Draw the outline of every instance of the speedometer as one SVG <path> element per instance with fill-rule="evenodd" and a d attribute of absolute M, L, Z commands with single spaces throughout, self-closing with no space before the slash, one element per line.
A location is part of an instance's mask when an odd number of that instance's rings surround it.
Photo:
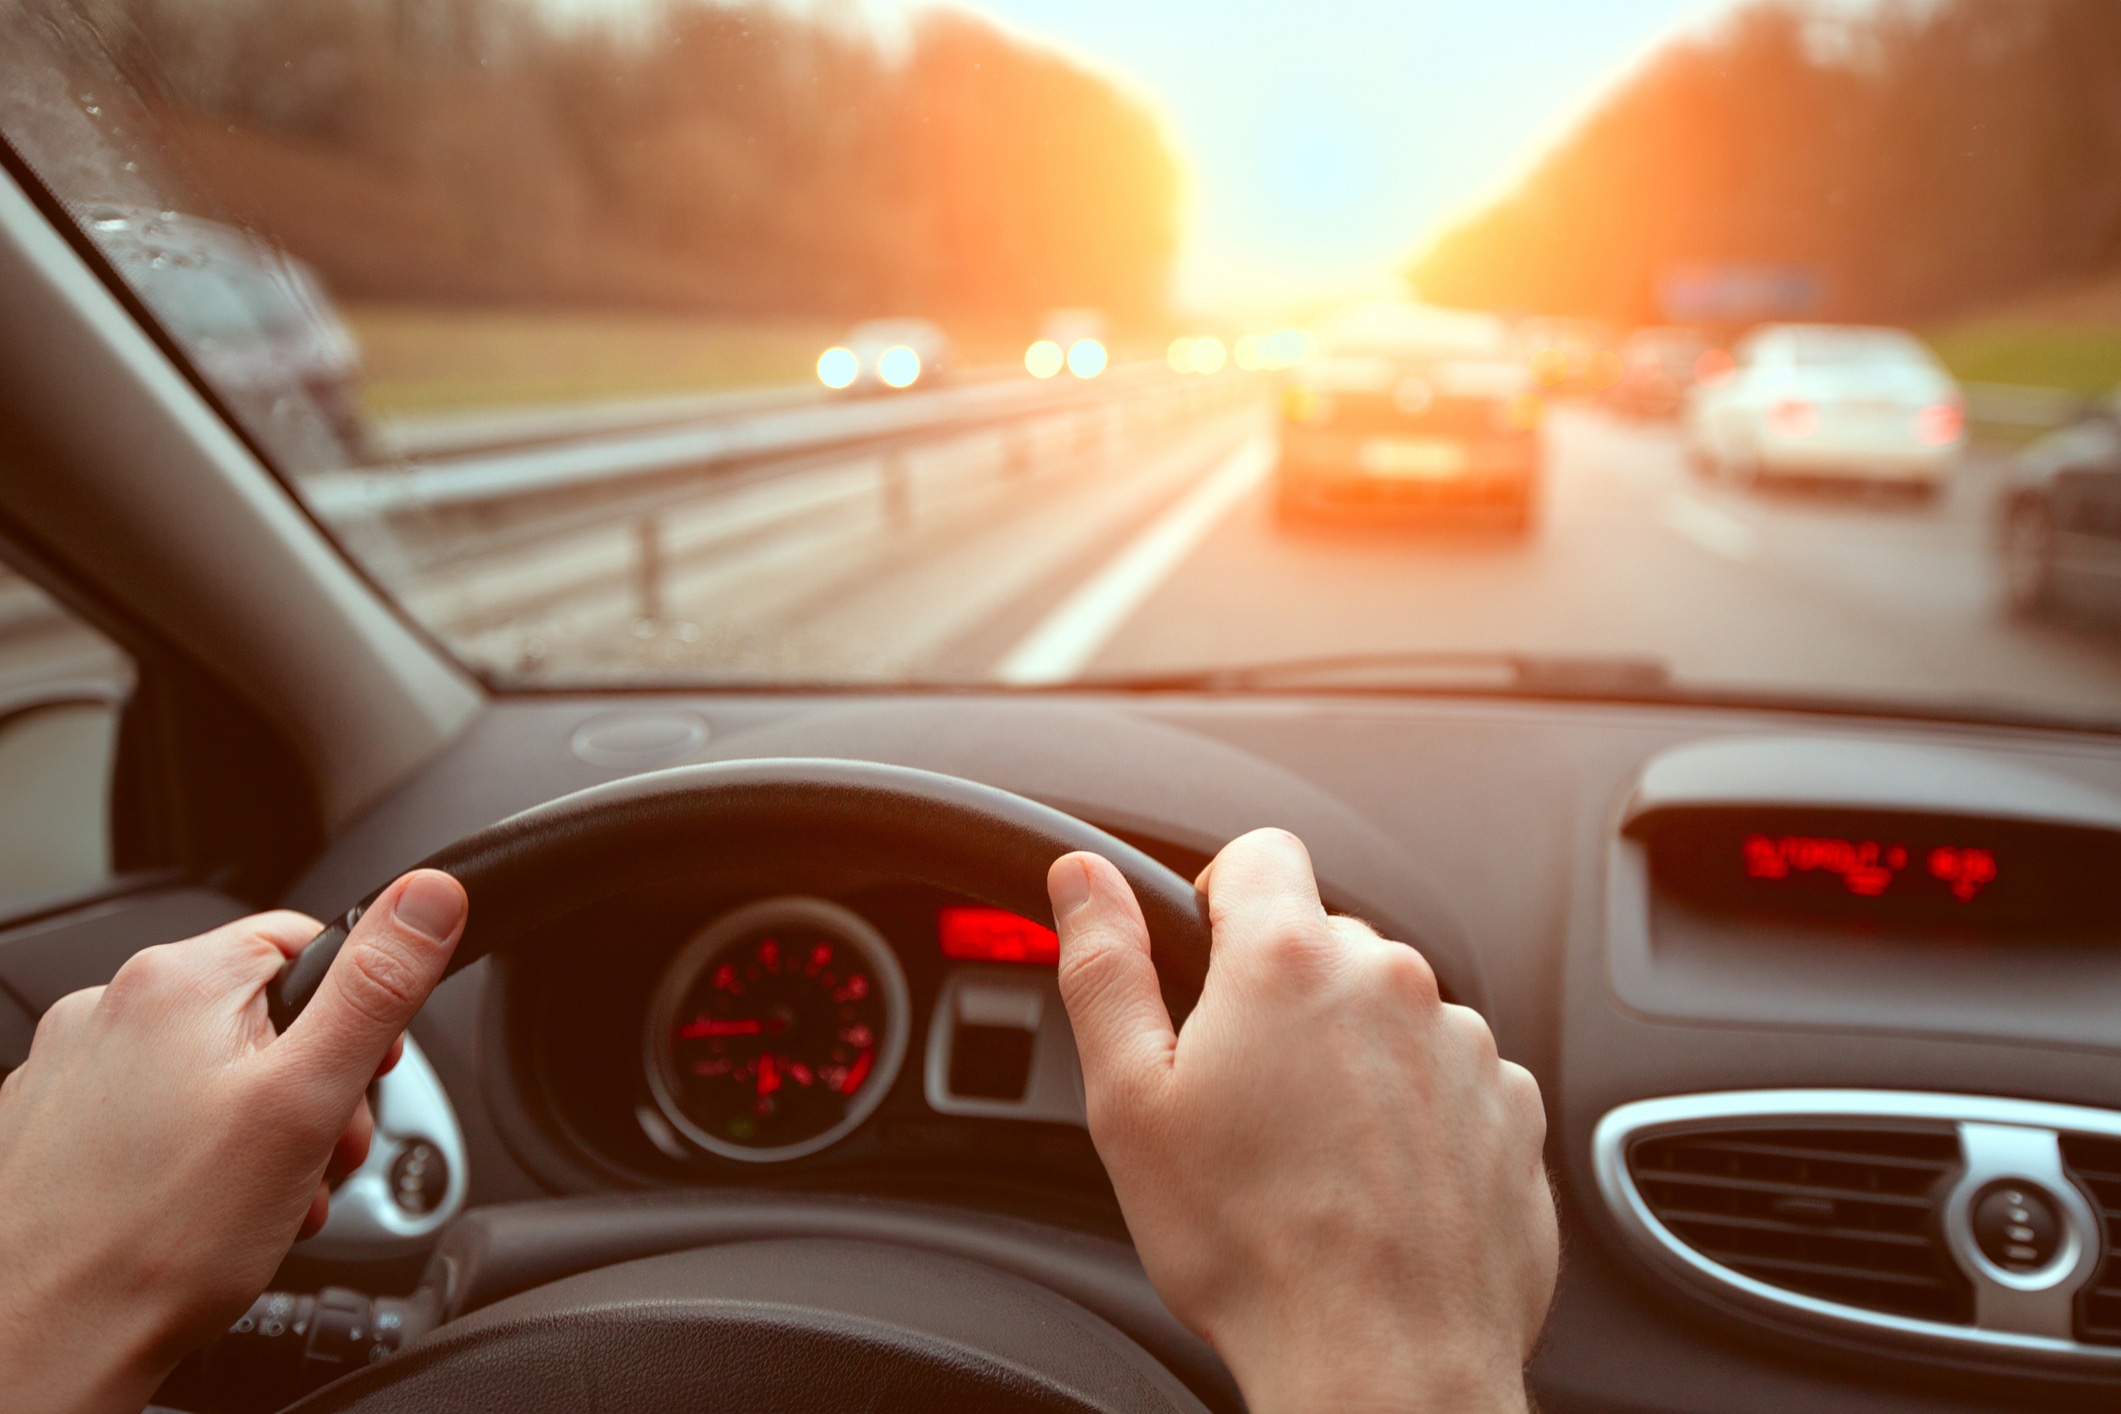
<path fill-rule="evenodd" d="M 785 1160 L 816 1152 L 848 1134 L 875 1110 L 896 1077 L 907 1045 L 909 1006 L 904 975 L 888 942 L 860 915 L 823 899 L 788 897 L 759 901 L 724 916 L 693 937 L 667 970 L 653 998 L 645 1039 L 648 1082 L 663 1115 L 696 1145 L 725 1157 L 750 1161 Z"/>

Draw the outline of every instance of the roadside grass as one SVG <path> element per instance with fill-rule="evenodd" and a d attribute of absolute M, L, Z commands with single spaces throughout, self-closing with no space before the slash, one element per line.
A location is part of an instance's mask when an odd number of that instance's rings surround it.
<path fill-rule="evenodd" d="M 387 415 L 509 405 L 584 401 L 789 384 L 808 380 L 818 353 L 844 331 L 838 323 L 745 321 L 627 311 L 440 307 L 353 303 L 340 310 L 362 348 L 365 402 L 370 414 Z"/>
<path fill-rule="evenodd" d="M 1999 320 L 1974 322 L 1931 333 L 1929 342 L 1950 371 L 1962 381 L 2064 389 L 2086 395 L 2102 395 L 2121 384 L 2121 327 L 2053 325 Z"/>

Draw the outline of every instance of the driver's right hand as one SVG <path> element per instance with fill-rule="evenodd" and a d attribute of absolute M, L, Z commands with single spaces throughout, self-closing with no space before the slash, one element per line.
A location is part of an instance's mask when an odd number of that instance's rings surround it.
<path fill-rule="evenodd" d="M 1255 1414 L 1300 1410 L 1524 1410 L 1523 1368 L 1543 1323 L 1558 1272 L 1558 1225 L 1543 1158 L 1545 1116 L 1536 1082 L 1524 1068 L 1499 1058 L 1494 1037 L 1477 1012 L 1441 1001 L 1433 972 L 1416 951 L 1323 909 L 1304 845 L 1284 831 L 1259 830 L 1231 842 L 1199 877 L 1214 931 L 1211 967 L 1198 1005 L 1175 1034 L 1160 994 L 1142 914 L 1125 880 L 1107 860 L 1080 852 L 1055 861 L 1048 880 L 1061 940 L 1060 983 L 1082 1058 L 1090 1127 L 1150 1279 L 1175 1315 L 1218 1348 Z"/>

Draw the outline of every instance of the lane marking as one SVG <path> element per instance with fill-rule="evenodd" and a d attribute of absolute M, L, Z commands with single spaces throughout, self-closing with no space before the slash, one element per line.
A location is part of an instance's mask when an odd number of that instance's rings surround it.
<path fill-rule="evenodd" d="M 1757 537 L 1754 527 L 1738 517 L 1683 492 L 1669 497 L 1662 510 L 1661 521 L 1669 529 L 1713 553 L 1732 560 L 1750 559 L 1757 549 Z"/>
<path fill-rule="evenodd" d="M 995 669 L 996 680 L 1018 686 L 1067 682 L 1080 674 L 1133 614 L 1241 499 L 1263 482 L 1273 464 L 1273 447 L 1265 436 L 1249 437 L 1221 466 L 1122 549 L 1010 649 Z"/>

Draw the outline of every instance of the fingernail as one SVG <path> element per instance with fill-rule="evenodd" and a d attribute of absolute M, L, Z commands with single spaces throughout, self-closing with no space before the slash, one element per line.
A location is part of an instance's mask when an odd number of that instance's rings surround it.
<path fill-rule="evenodd" d="M 462 889 L 446 876 L 431 872 L 423 872 L 412 877 L 400 893 L 394 906 L 393 915 L 397 922 L 438 942 L 447 939 L 457 927 L 466 909 Z"/>
<path fill-rule="evenodd" d="M 1087 867 L 1080 860 L 1068 860 L 1065 866 L 1049 872 L 1049 895 L 1057 920 L 1071 914 L 1088 901 L 1091 893 Z"/>

